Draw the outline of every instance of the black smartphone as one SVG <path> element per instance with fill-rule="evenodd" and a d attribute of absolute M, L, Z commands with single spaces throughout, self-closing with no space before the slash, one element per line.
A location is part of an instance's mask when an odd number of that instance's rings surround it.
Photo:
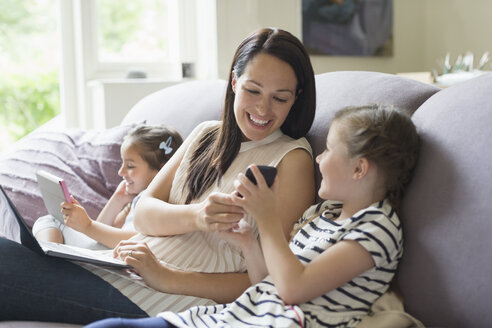
<path fill-rule="evenodd" d="M 276 167 L 271 166 L 259 165 L 257 166 L 265 179 L 266 183 L 267 183 L 268 187 L 271 187 L 277 174 L 277 170 Z M 251 181 L 256 185 L 257 183 L 252 171 L 251 171 L 250 167 L 248 167 L 245 174 L 249 179 Z"/>

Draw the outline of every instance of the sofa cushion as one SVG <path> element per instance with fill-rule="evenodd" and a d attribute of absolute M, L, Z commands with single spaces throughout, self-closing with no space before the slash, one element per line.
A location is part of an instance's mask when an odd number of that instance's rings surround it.
<path fill-rule="evenodd" d="M 313 154 L 317 155 L 325 149 L 328 130 L 329 125 L 336 111 L 344 107 L 380 103 L 393 105 L 412 113 L 423 103 L 440 89 L 434 86 L 399 76 L 377 72 L 357 71 L 340 71 L 316 75 L 317 110 L 313 125 L 307 137 L 313 148 Z M 316 180 L 318 188 L 321 180 L 320 171 L 316 169 Z"/>
<path fill-rule="evenodd" d="M 35 175 L 37 170 L 42 169 L 52 173 L 66 180 L 69 191 L 85 208 L 92 218 L 96 218 L 98 214 L 122 179 L 116 174 L 121 165 L 120 146 L 123 138 L 131 126 L 125 125 L 102 131 L 69 130 L 63 131 L 52 131 L 40 130 L 32 133 L 17 142 L 13 150 L 0 159 L 0 183 L 30 227 L 37 218 L 47 213 L 38 188 Z M 17 240 L 18 232 L 17 222 L 6 222 L 1 218 L 0 223 L 0 233 L 11 239 Z"/>
<path fill-rule="evenodd" d="M 200 80 L 179 84 L 156 92 L 144 98 L 136 104 L 125 117 L 122 122 L 123 125 L 145 121 L 149 124 L 165 124 L 174 128 L 185 138 L 199 123 L 209 120 L 219 120 L 221 116 L 224 100 L 226 84 L 225 80 Z"/>
<path fill-rule="evenodd" d="M 313 148 L 313 154 L 317 155 L 324 150 L 328 127 L 335 112 L 343 107 L 379 103 L 391 104 L 407 110 L 412 113 L 423 103 L 440 89 L 434 86 L 399 76 L 384 73 L 363 71 L 340 71 L 316 75 L 316 84 L 317 104 L 315 120 L 307 138 Z M 195 126 L 206 120 L 220 119 L 225 93 L 226 82 L 222 80 L 215 81 L 197 81 L 184 83 L 158 91 L 146 97 L 136 104 L 124 118 L 121 124 L 126 124 L 145 121 L 151 124 L 165 123 L 177 129 L 183 136 L 187 136 Z M 318 170 L 316 170 L 316 181 L 318 187 L 321 178 Z"/>
<path fill-rule="evenodd" d="M 490 251 L 492 247 L 492 182 L 492 172 L 489 165 L 492 160 L 492 72 L 464 83 L 445 89 L 432 97 L 421 106 L 412 117 L 421 135 L 422 147 L 414 178 L 403 200 L 401 217 L 404 225 L 405 251 L 399 271 L 398 285 L 402 291 L 407 311 L 428 325 L 436 325 L 450 327 L 481 327 L 492 322 L 492 313 L 489 308 L 492 292 Z"/>

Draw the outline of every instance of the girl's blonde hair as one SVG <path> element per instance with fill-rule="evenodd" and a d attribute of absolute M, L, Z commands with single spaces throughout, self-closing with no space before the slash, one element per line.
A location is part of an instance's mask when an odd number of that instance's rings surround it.
<path fill-rule="evenodd" d="M 417 161 L 420 144 L 419 137 L 415 126 L 411 120 L 410 115 L 398 108 L 387 105 L 367 105 L 355 107 L 345 107 L 337 112 L 331 124 L 337 123 L 339 127 L 340 139 L 345 143 L 351 157 L 364 157 L 376 164 L 383 176 L 386 190 L 386 196 L 394 209 L 398 211 L 405 186 L 410 182 Z M 304 226 L 319 216 L 319 211 L 309 217 L 291 232 L 291 239 Z"/>
<path fill-rule="evenodd" d="M 393 106 L 385 105 L 368 105 L 356 107 L 346 107 L 337 112 L 331 124 L 335 123 L 339 124 L 340 137 L 346 145 L 350 155 L 354 157 L 364 157 L 375 163 L 383 175 L 386 189 L 386 195 L 394 209 L 398 210 L 405 186 L 410 182 L 417 160 L 420 145 L 418 133 L 408 113 Z"/>

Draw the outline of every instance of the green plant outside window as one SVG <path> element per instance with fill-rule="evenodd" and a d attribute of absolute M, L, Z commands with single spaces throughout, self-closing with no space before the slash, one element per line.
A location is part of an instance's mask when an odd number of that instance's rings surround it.
<path fill-rule="evenodd" d="M 56 0 L 1 0 L 0 5 L 0 146 L 0 151 L 60 113 L 58 73 L 58 48 L 56 6 Z"/>

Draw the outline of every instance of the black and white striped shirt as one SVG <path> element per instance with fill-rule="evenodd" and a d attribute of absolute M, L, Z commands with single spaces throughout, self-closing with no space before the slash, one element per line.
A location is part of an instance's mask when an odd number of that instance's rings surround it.
<path fill-rule="evenodd" d="M 289 246 L 303 264 L 307 264 L 329 247 L 342 240 L 354 240 L 364 247 L 373 257 L 375 266 L 344 285 L 306 303 L 292 306 L 284 303 L 279 296 L 270 275 L 263 281 L 249 288 L 233 303 L 222 305 L 193 307 L 187 311 L 177 314 L 165 312 L 158 315 L 180 327 L 240 327 L 244 326 L 265 327 L 302 327 L 354 327 L 361 321 L 377 298 L 387 290 L 402 255 L 402 233 L 400 221 L 388 201 L 384 200 L 358 212 L 351 218 L 335 222 L 341 211 L 341 203 L 327 201 L 313 206 L 307 210 L 297 224 L 304 225 L 294 237 Z M 314 215 L 316 219 L 308 221 Z"/>

